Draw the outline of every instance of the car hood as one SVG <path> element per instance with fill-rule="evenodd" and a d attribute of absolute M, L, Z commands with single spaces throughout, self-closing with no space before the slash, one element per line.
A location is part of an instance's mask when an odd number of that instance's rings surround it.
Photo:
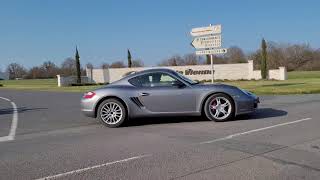
<path fill-rule="evenodd" d="M 194 86 L 201 88 L 226 88 L 234 89 L 236 88 L 237 90 L 237 87 L 230 85 L 219 83 L 215 83 L 213 84 L 197 84 Z"/>

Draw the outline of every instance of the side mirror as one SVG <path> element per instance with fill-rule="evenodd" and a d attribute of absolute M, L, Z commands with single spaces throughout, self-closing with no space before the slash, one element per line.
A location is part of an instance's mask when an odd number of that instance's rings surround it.
<path fill-rule="evenodd" d="M 179 88 L 181 88 L 185 87 L 185 84 L 177 80 L 172 82 L 172 86 Z"/>

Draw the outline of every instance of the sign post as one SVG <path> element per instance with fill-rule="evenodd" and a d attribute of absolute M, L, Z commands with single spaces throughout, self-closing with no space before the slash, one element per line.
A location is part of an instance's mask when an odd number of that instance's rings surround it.
<path fill-rule="evenodd" d="M 222 30 L 222 26 L 220 24 L 218 25 L 213 25 L 212 27 L 211 23 L 208 27 L 205 27 L 193 28 L 190 33 L 194 38 L 191 44 L 196 50 L 196 55 L 210 55 L 211 65 L 211 76 L 212 74 L 211 80 L 212 84 L 214 80 L 213 59 L 213 55 L 216 54 L 223 54 L 227 52 L 227 49 L 223 48 L 221 48 L 222 42 L 222 38 L 221 34 Z"/>
<path fill-rule="evenodd" d="M 214 81 L 214 71 L 213 68 L 214 70 L 213 61 L 213 54 L 210 54 L 211 64 L 211 83 L 215 82 Z"/>

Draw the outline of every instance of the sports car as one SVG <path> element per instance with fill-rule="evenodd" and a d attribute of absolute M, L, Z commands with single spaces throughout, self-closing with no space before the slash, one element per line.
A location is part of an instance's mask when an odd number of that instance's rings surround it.
<path fill-rule="evenodd" d="M 252 93 L 236 87 L 219 83 L 209 84 L 201 84 L 188 78 L 173 70 L 169 69 L 158 69 L 151 69 L 129 74 L 129 75 L 117 81 L 95 90 L 85 93 L 81 100 L 81 109 L 87 116 L 100 119 L 102 123 L 108 127 L 117 127 L 121 125 L 126 121 L 138 117 L 171 116 L 203 116 L 212 121 L 225 121 L 230 120 L 236 116 L 241 114 L 252 113 L 257 107 L 260 99 Z"/>

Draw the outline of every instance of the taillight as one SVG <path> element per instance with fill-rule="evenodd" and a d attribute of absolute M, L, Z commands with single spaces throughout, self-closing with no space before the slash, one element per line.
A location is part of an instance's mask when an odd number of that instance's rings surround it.
<path fill-rule="evenodd" d="M 96 94 L 93 92 L 88 92 L 84 94 L 83 98 L 85 99 L 89 99 L 93 98 Z"/>

